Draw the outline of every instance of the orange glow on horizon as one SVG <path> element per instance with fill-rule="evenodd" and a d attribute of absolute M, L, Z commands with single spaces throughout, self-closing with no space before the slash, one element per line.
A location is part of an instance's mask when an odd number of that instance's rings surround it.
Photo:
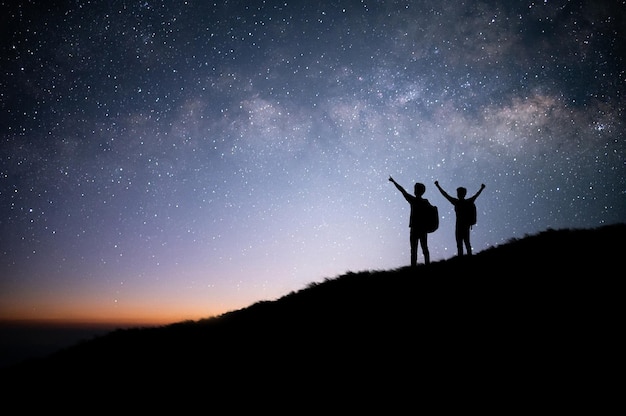
<path fill-rule="evenodd" d="M 146 307 L 148 306 L 127 308 L 103 307 L 79 305 L 66 306 L 61 308 L 56 305 L 50 305 L 42 308 L 40 304 L 37 309 L 27 309 L 23 307 L 3 308 L 0 312 L 0 323 L 18 324 L 35 324 L 65 326 L 95 326 L 116 327 L 161 326 L 186 321 L 195 321 L 218 316 L 234 309 L 210 309 L 181 311 L 180 309 L 163 307 L 155 311 L 155 307 Z"/>
<path fill-rule="evenodd" d="M 114 326 L 128 327 L 137 326 L 159 326 L 188 321 L 195 321 L 215 317 L 231 311 L 247 307 L 257 301 L 254 297 L 254 292 L 240 293 L 228 303 L 220 299 L 210 299 L 200 296 L 183 298 L 169 292 L 171 296 L 162 295 L 154 296 L 154 292 L 143 293 L 139 291 L 116 299 L 92 295 L 86 292 L 74 294 L 40 291 L 34 291 L 21 297 L 8 295 L 4 297 L 0 293 L 0 323 L 35 323 L 47 325 Z"/>

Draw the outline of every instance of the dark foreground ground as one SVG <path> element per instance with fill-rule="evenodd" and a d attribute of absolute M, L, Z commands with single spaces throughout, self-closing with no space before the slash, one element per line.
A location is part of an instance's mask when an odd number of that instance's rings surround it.
<path fill-rule="evenodd" d="M 456 258 L 410 269 L 350 273 L 308 287 L 271 302 L 261 302 L 216 318 L 159 327 L 118 330 L 63 350 L 44 359 L 33 360 L 0 371 L 5 406 L 24 412 L 60 410 L 66 413 L 108 411 L 239 413 L 246 411 L 333 412 L 414 412 L 445 413 L 463 411 L 498 413 L 523 412 L 604 412 L 617 404 L 622 348 L 622 255 L 626 224 L 587 230 L 550 230 L 480 252 L 470 258 Z"/>
<path fill-rule="evenodd" d="M 14 365 L 28 359 L 45 357 L 57 351 L 71 346 L 80 342 L 102 336 L 119 328 L 129 328 L 138 325 L 80 324 L 66 324 L 54 322 L 0 322 L 0 371 L 5 367 Z"/>

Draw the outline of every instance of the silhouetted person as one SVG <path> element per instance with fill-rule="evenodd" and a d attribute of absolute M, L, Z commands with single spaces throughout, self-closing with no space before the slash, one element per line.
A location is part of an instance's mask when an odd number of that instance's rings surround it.
<path fill-rule="evenodd" d="M 429 201 L 422 197 L 426 189 L 424 184 L 420 183 L 415 183 L 414 188 L 414 195 L 410 194 L 390 176 L 389 179 L 403 195 L 405 199 L 409 202 L 411 208 L 409 225 L 410 229 L 411 265 L 416 267 L 417 263 L 418 246 L 420 243 L 426 264 L 430 264 L 430 259 L 427 239 L 428 235 L 426 228 L 425 220 L 427 213 L 426 211 L 430 205 Z"/>
<path fill-rule="evenodd" d="M 452 197 L 442 189 L 437 180 L 434 183 L 444 197 L 453 204 L 456 217 L 455 233 L 457 248 L 457 252 L 458 256 L 463 256 L 463 247 L 464 245 L 468 256 L 473 254 L 470 241 L 470 231 L 472 223 L 471 216 L 471 206 L 486 186 L 482 183 L 478 192 L 470 198 L 466 199 L 467 189 L 463 187 L 457 187 L 457 198 Z"/>

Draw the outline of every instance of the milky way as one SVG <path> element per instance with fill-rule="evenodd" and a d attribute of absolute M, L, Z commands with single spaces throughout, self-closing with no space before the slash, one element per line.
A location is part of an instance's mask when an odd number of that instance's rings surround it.
<path fill-rule="evenodd" d="M 0 318 L 167 321 L 206 317 L 277 297 L 346 272 L 404 267 L 409 263 L 408 205 L 388 179 L 390 175 L 411 192 L 414 182 L 426 183 L 425 197 L 440 208 L 441 227 L 428 237 L 432 262 L 456 255 L 453 208 L 434 188 L 435 179 L 450 193 L 464 185 L 471 196 L 483 183 L 487 186 L 477 201 L 479 217 L 471 235 L 474 252 L 550 228 L 585 228 L 626 221 L 626 144 L 624 135 L 626 100 L 626 1 L 432 1 L 410 2 L 342 1 L 220 1 L 116 1 L 2 2 L 3 26 L 0 83 Z"/>

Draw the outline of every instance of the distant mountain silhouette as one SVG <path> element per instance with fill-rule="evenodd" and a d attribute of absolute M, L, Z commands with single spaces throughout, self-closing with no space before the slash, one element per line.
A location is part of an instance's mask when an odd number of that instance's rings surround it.
<path fill-rule="evenodd" d="M 290 410 L 291 414 L 323 410 L 334 412 L 369 410 L 373 412 L 474 410 L 483 412 L 591 410 L 595 413 L 610 408 L 612 395 L 617 395 L 617 383 L 613 378 L 621 353 L 621 271 L 626 224 L 614 224 L 593 229 L 549 230 L 484 250 L 471 257 L 454 258 L 412 268 L 351 273 L 317 283 L 273 301 L 263 301 L 218 317 L 151 328 L 121 329 L 62 350 L 43 359 L 33 359 L 0 372 L 6 409 L 11 401 L 23 413 L 36 409 L 73 411 L 120 410 L 207 410 L 228 409 L 229 413 L 251 410 Z"/>

